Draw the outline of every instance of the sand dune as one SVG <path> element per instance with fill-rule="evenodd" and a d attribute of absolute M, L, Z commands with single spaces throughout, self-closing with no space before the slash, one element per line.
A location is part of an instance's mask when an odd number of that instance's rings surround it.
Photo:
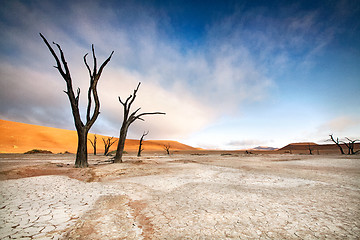
<path fill-rule="evenodd" d="M 23 153 L 30 150 L 35 149 L 49 150 L 55 153 L 62 153 L 66 151 L 73 153 L 75 153 L 77 148 L 77 136 L 76 131 L 67 130 L 15 122 L 10 121 L 0 120 L 0 153 Z M 340 154 L 338 147 L 334 144 L 318 144 L 311 142 L 305 142 L 303 143 L 292 143 L 284 147 L 277 150 L 263 149 L 250 149 L 252 153 L 272 153 L 282 154 L 286 153 L 299 154 L 309 154 L 309 146 L 310 144 L 313 154 Z M 149 151 L 164 151 L 162 147 L 166 144 L 171 144 L 171 151 L 196 151 L 200 150 L 175 141 L 165 140 L 148 140 L 143 143 L 144 152 Z M 125 146 L 125 151 L 132 152 L 137 151 L 139 142 L 138 140 L 127 139 Z M 102 139 L 103 138 L 107 139 L 109 136 L 97 135 L 97 152 L 100 154 L 104 152 L 104 145 Z M 93 154 L 93 149 L 89 141 L 88 144 L 88 152 Z M 355 143 L 355 150 L 360 149 L 360 143 Z M 348 151 L 347 147 L 343 144 L 342 145 L 344 152 L 347 153 Z M 236 153 L 246 151 L 244 150 L 238 150 L 236 151 L 224 151 L 227 152 L 232 152 Z M 116 142 L 110 149 L 110 151 L 116 150 Z M 90 133 L 88 137 L 93 141 L 94 135 Z M 209 152 L 213 152 L 214 150 L 201 151 L 202 153 Z"/>
<path fill-rule="evenodd" d="M 312 152 L 312 154 L 340 154 L 340 151 L 338 147 L 334 144 L 318 144 L 311 142 L 306 142 L 302 143 L 292 143 L 284 147 L 277 150 L 278 153 L 286 153 L 301 154 L 305 154 L 309 153 L 309 145 Z M 345 154 L 349 153 L 348 152 L 348 149 L 345 144 L 341 144 L 342 147 Z M 355 151 L 360 149 L 360 143 L 355 143 L 354 148 Z"/>
<path fill-rule="evenodd" d="M 0 153 L 22 153 L 34 149 L 50 150 L 54 153 L 58 153 L 67 151 L 75 154 L 77 147 L 77 136 L 76 131 L 67 130 L 55 128 L 8 121 L 0 120 Z M 151 140 L 145 141 L 143 146 L 144 151 L 163 151 L 163 144 L 171 144 L 171 151 L 178 150 L 195 150 L 195 148 L 175 141 L 159 140 Z M 139 141 L 137 140 L 127 139 L 125 146 L 125 151 L 137 151 Z M 104 146 L 102 138 L 107 138 L 109 136 L 97 135 L 97 153 L 104 153 Z M 88 144 L 88 152 L 93 154 L 93 149 L 89 141 Z M 110 149 L 110 151 L 116 150 L 116 142 Z M 92 141 L 95 135 L 90 133 L 89 137 Z"/>

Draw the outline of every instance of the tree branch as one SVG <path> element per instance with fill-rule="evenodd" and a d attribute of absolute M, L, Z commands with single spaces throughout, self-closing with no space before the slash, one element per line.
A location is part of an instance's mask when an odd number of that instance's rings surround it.
<path fill-rule="evenodd" d="M 94 148 L 94 144 L 91 139 L 88 139 L 92 145 Z"/>
<path fill-rule="evenodd" d="M 66 72 L 66 76 L 71 79 L 70 72 L 66 62 L 64 54 L 59 44 L 58 44 L 54 42 L 52 43 L 55 44 L 58 48 L 60 52 L 61 59 Z"/>
<path fill-rule="evenodd" d="M 146 113 L 142 113 L 136 116 L 135 116 L 134 112 L 129 118 L 128 123 L 129 121 L 129 125 L 135 121 L 138 120 L 146 121 L 142 118 L 141 117 L 141 116 L 148 115 L 162 114 L 165 115 L 165 113 L 159 112 Z M 139 107 L 139 109 L 137 111 L 141 109 Z"/>
<path fill-rule="evenodd" d="M 79 87 L 77 90 L 77 97 L 76 95 L 75 100 L 76 106 L 78 106 L 79 101 L 80 89 Z"/>
<path fill-rule="evenodd" d="M 90 122 L 90 115 L 91 107 L 92 103 L 91 94 L 93 90 L 92 84 L 91 84 L 88 90 L 88 103 L 87 110 L 86 119 L 87 123 Z M 91 82 L 93 82 L 92 76 L 91 78 Z"/>
<path fill-rule="evenodd" d="M 128 106 L 129 110 L 136 97 L 136 94 L 140 86 L 141 82 L 139 82 L 136 89 L 135 89 L 133 93 L 132 98 Z"/>
<path fill-rule="evenodd" d="M 131 95 L 126 99 L 125 103 L 125 107 L 129 109 L 130 109 L 130 106 L 128 106 L 128 102 L 132 97 L 132 95 Z"/>
<path fill-rule="evenodd" d="M 63 78 L 65 80 L 67 88 L 67 91 L 64 91 L 68 96 L 71 106 L 76 128 L 81 129 L 84 125 L 81 119 L 78 107 L 78 100 L 74 93 L 72 83 L 71 74 L 70 76 L 70 71 L 67 65 L 64 54 L 59 44 L 52 42 L 56 45 L 60 52 L 61 58 L 62 63 L 65 69 L 65 73 L 64 71 L 58 56 L 57 55 L 54 50 L 44 36 L 40 33 L 39 33 L 55 60 L 57 65 L 56 67 Z M 79 94 L 79 89 L 78 91 L 78 96 Z"/>
<path fill-rule="evenodd" d="M 113 50 L 110 55 L 100 67 L 98 73 L 100 76 L 104 68 L 110 60 L 114 52 Z"/>
<path fill-rule="evenodd" d="M 93 62 L 94 66 L 93 69 L 93 76 L 95 76 L 97 72 L 97 59 L 96 58 L 94 49 L 94 45 L 92 43 L 92 48 Z"/>
<path fill-rule="evenodd" d="M 349 146 L 345 141 L 341 141 L 342 143 L 346 145 L 346 147 L 350 148 L 350 144 Z"/>
<path fill-rule="evenodd" d="M 109 57 L 105 60 L 101 66 L 101 68 L 97 73 L 97 62 L 94 47 L 94 45 L 92 45 L 92 50 L 94 65 L 94 69 L 93 73 L 91 77 L 91 81 L 88 92 L 88 101 L 87 116 L 87 120 L 86 125 L 89 129 L 92 126 L 100 113 L 99 108 L 100 110 L 100 103 L 97 91 L 97 86 L 98 80 L 99 80 L 103 69 L 110 60 L 114 52 L 115 51 L 112 51 Z M 92 102 L 91 99 L 91 94 L 92 92 L 94 103 L 95 101 L 95 107 L 92 116 L 90 116 Z"/>
<path fill-rule="evenodd" d="M 83 58 L 84 60 L 84 62 L 88 70 L 90 78 L 91 77 L 92 79 L 93 76 L 91 72 L 91 70 L 87 62 L 86 58 L 88 54 L 89 53 L 86 53 Z"/>
<path fill-rule="evenodd" d="M 136 118 L 146 115 L 153 115 L 157 114 L 166 115 L 166 113 L 160 112 L 150 112 L 148 113 L 142 113 L 137 116 L 136 117 Z"/>
<path fill-rule="evenodd" d="M 41 37 L 45 43 L 51 53 L 55 59 L 57 66 L 53 66 L 56 68 L 57 68 L 60 73 L 64 78 L 65 74 L 63 70 L 59 59 L 52 47 L 51 47 L 49 43 L 44 36 L 40 33 L 39 33 Z"/>
<path fill-rule="evenodd" d="M 119 97 L 118 95 L 118 99 L 120 103 L 124 106 L 125 104 L 121 99 L 120 95 Z"/>
<path fill-rule="evenodd" d="M 360 140 L 356 139 L 357 140 L 352 140 L 347 137 L 345 137 L 349 142 L 354 143 L 358 141 L 360 141 Z"/>

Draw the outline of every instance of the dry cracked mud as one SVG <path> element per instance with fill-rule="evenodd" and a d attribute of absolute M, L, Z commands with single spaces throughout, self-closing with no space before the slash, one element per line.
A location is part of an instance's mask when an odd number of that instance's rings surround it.
<path fill-rule="evenodd" d="M 360 239 L 360 156 L 349 156 L 265 155 L 223 155 L 213 153 L 204 155 L 178 154 L 167 156 L 156 154 L 149 154 L 139 158 L 127 155 L 123 164 L 109 164 L 104 157 L 93 156 L 90 160 L 91 167 L 86 169 L 76 169 L 72 167 L 73 155 L 39 155 L 29 156 L 10 154 L 0 154 L 0 235 L 0 239 Z"/>

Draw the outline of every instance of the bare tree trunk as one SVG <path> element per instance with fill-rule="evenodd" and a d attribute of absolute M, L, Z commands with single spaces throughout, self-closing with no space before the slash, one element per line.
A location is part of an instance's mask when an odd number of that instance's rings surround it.
<path fill-rule="evenodd" d="M 168 155 L 170 155 L 170 151 L 171 145 L 169 144 L 167 144 L 163 146 L 164 149 Z"/>
<path fill-rule="evenodd" d="M 88 132 L 96 120 L 100 112 L 100 103 L 97 91 L 97 85 L 103 70 L 106 65 L 110 60 L 114 52 L 111 53 L 109 57 L 105 60 L 98 70 L 97 67 L 97 62 L 95 54 L 94 46 L 92 45 L 93 66 L 93 70 L 91 70 L 87 62 L 86 58 L 88 54 L 83 57 L 84 62 L 87 68 L 90 78 L 90 83 L 88 91 L 88 101 L 86 119 L 85 125 L 81 119 L 79 108 L 79 104 L 80 88 L 77 89 L 76 97 L 72 85 L 72 80 L 68 66 L 63 52 L 59 44 L 52 42 L 58 49 L 60 53 L 60 60 L 59 58 L 45 37 L 40 33 L 41 37 L 56 61 L 56 65 L 55 67 L 59 72 L 65 81 L 68 90 L 64 91 L 67 95 L 69 99 L 71 107 L 75 125 L 77 131 L 78 137 L 78 146 L 75 164 L 76 167 L 88 167 L 87 154 L 87 138 Z M 95 106 L 91 115 L 92 105 L 92 99 L 95 103 Z"/>
<path fill-rule="evenodd" d="M 351 145 L 350 154 L 354 154 L 354 142 L 351 142 Z"/>
<path fill-rule="evenodd" d="M 114 158 L 114 163 L 121 163 L 123 162 L 122 159 L 124 149 L 126 138 L 127 133 L 127 129 L 126 125 L 124 126 L 122 126 L 120 132 L 119 140 L 115 157 Z"/>
<path fill-rule="evenodd" d="M 93 141 L 90 139 L 88 139 L 90 142 L 93 148 L 93 152 L 95 156 L 97 152 L 96 152 L 97 138 L 96 133 L 94 136 L 94 140 Z"/>
<path fill-rule="evenodd" d="M 88 133 L 86 129 L 85 129 L 78 131 L 78 142 L 76 158 L 75 165 L 76 167 L 85 168 L 83 167 L 88 167 L 88 163 L 87 146 L 87 135 Z"/>
<path fill-rule="evenodd" d="M 135 121 L 139 119 L 140 120 L 144 121 L 145 120 L 140 117 L 147 115 L 164 114 L 166 113 L 158 112 L 144 113 L 138 114 L 139 108 L 130 114 L 131 106 L 134 101 L 136 97 L 136 94 L 141 84 L 140 81 L 137 87 L 134 91 L 132 95 L 131 95 L 123 102 L 119 96 L 119 101 L 123 106 L 123 121 L 122 126 L 120 130 L 119 142 L 118 143 L 116 155 L 115 154 L 114 161 L 116 163 L 121 163 L 122 161 L 122 157 L 124 149 L 127 132 L 130 125 Z"/>
<path fill-rule="evenodd" d="M 309 154 L 312 155 L 312 151 L 311 146 L 309 143 L 308 146 Z"/>
<path fill-rule="evenodd" d="M 149 131 L 145 132 L 144 132 L 141 137 L 139 143 L 138 153 L 137 156 L 140 157 L 141 156 L 141 152 L 143 151 L 142 145 L 144 138 L 149 132 Z"/>

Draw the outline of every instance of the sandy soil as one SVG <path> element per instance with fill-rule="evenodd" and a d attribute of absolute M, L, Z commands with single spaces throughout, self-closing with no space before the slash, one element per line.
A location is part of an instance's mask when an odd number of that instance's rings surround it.
<path fill-rule="evenodd" d="M 16 237 L 42 239 L 191 239 L 360 239 L 360 156 L 343 156 L 275 155 L 260 155 L 222 154 L 216 153 L 206 154 L 200 153 L 194 154 L 177 154 L 169 156 L 154 153 L 138 158 L 133 155 L 127 155 L 123 164 L 110 164 L 104 156 L 90 156 L 91 167 L 86 169 L 73 168 L 74 154 L 55 155 L 0 154 L 1 219 L 0 238 L 9 239 L 16 229 Z M 30 212 L 35 202 L 41 200 L 42 206 L 48 206 L 52 228 L 48 231 L 47 222 L 36 220 L 36 211 Z M 54 221 L 53 206 L 59 196 L 67 196 L 64 206 L 56 206 L 59 213 L 64 207 L 63 221 Z M 21 218 L 22 213 L 33 220 L 28 220 L 22 225 L 12 225 L 8 215 Z M 29 200 L 23 213 L 16 212 L 24 206 L 16 200 L 23 196 Z M 74 209 L 75 201 L 80 195 L 86 203 Z M 54 191 L 53 198 L 47 197 L 47 191 Z M 35 193 L 43 198 L 35 200 L 31 200 Z M 47 211 L 43 211 L 41 218 L 46 219 Z M 72 212 L 69 216 L 65 212 Z M 29 233 L 30 226 L 33 232 Z"/>

